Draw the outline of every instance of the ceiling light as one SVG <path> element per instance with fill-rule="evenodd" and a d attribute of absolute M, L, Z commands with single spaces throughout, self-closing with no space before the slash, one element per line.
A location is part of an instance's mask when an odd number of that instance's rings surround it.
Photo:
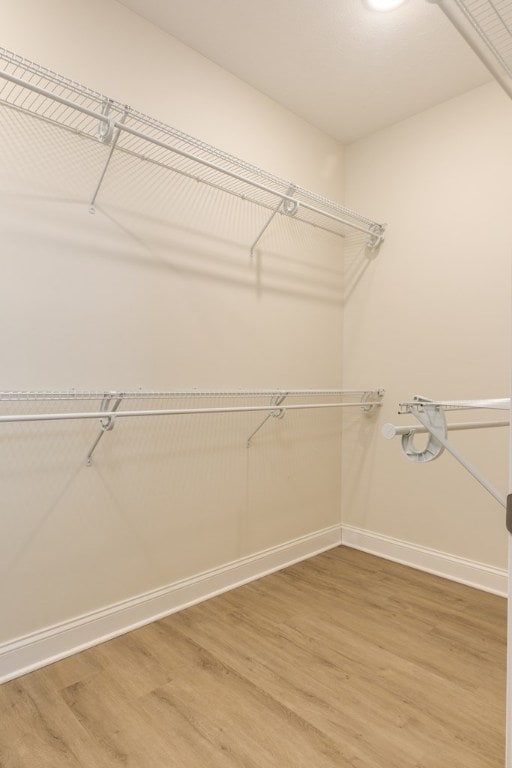
<path fill-rule="evenodd" d="M 403 4 L 405 0 L 366 0 L 367 5 L 373 10 L 382 11 L 387 11 L 392 10 L 398 7 Z"/>

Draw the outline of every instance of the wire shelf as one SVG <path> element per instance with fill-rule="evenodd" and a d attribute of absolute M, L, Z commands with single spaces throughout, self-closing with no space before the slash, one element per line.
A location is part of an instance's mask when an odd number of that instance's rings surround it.
<path fill-rule="evenodd" d="M 457 5 L 481 40 L 500 64 L 508 76 L 512 79 L 512 5 L 509 0 L 455 0 Z"/>
<path fill-rule="evenodd" d="M 378 400 L 382 398 L 383 389 L 354 390 L 348 389 L 278 389 L 198 389 L 162 391 L 158 390 L 83 390 L 41 391 L 0 391 L 0 401 L 5 402 L 38 401 L 42 402 L 86 400 L 102 400 L 108 398 L 113 399 L 117 398 L 142 400 L 157 399 L 204 398 L 244 398 L 292 396 L 305 397 L 335 396 L 340 397 L 344 396 Z"/>
<path fill-rule="evenodd" d="M 407 402 L 403 402 L 399 404 L 399 414 L 412 413 L 418 411 L 422 412 L 427 408 L 437 407 L 446 410 L 488 409 L 491 410 L 510 410 L 511 404 L 510 398 L 475 399 L 471 400 L 430 400 L 419 397 Z"/>
<path fill-rule="evenodd" d="M 100 430 L 87 454 L 85 464 L 91 467 L 94 452 L 105 434 L 111 432 L 119 419 L 131 419 L 139 417 L 154 417 L 211 415 L 246 413 L 264 417 L 245 441 L 248 449 L 254 437 L 271 418 L 282 419 L 286 411 L 297 411 L 352 408 L 356 407 L 368 415 L 383 403 L 384 390 L 306 389 L 201 390 L 200 389 L 166 391 L 113 391 L 74 390 L 62 391 L 0 391 L 0 402 L 9 413 L 0 412 L 0 426 L 16 423 L 79 421 L 99 421 Z M 164 407 L 132 406 L 121 410 L 121 404 L 135 400 L 174 400 L 187 400 L 185 405 L 175 402 Z M 101 404 L 92 406 L 93 410 L 69 410 L 75 403 L 100 399 Z M 68 410 L 61 405 L 59 411 L 53 411 L 54 402 L 67 402 Z M 8 403 L 17 403 L 18 407 L 7 408 Z M 322 402 L 311 401 L 312 396 L 317 399 L 323 397 Z M 194 406 L 190 405 L 190 399 L 198 401 Z M 224 399 L 223 405 L 219 405 L 216 399 Z M 45 409 L 40 403 L 50 404 Z M 250 403 L 240 402 L 241 397 Z M 15 412 L 22 407 L 23 413 Z M 265 398 L 267 403 L 261 402 L 261 398 Z"/>
<path fill-rule="evenodd" d="M 377 248 L 383 238 L 385 226 L 332 201 L 273 175 L 169 126 L 115 101 L 9 51 L 0 47 L 0 100 L 3 104 L 83 136 L 111 145 L 112 152 L 122 152 L 243 199 L 281 215 L 291 216 L 297 220 L 342 237 L 355 230 L 365 234 L 370 247 Z"/>
<path fill-rule="evenodd" d="M 437 4 L 509 96 L 512 98 L 512 5 L 509 0 L 429 0 Z"/>

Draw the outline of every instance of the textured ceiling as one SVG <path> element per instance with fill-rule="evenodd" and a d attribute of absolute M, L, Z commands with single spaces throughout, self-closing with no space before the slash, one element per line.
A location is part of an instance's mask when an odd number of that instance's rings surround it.
<path fill-rule="evenodd" d="M 490 75 L 436 5 L 423 0 L 406 0 L 404 5 L 393 11 L 377 13 L 368 9 L 363 0 L 118 0 L 124 5 L 155 24 L 214 62 L 342 142 L 347 143 L 489 81 Z"/>

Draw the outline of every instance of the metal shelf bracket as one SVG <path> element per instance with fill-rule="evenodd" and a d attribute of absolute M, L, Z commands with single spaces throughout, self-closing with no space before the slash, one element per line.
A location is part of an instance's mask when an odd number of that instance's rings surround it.
<path fill-rule="evenodd" d="M 441 439 L 446 440 L 447 434 L 447 426 L 444 411 L 438 406 L 431 406 L 424 403 L 423 410 L 424 421 L 420 419 L 418 413 L 414 415 L 423 423 L 428 432 L 429 437 L 426 447 L 419 451 L 414 444 L 414 433 L 410 433 L 402 435 L 401 440 L 402 449 L 409 460 L 420 463 L 434 460 L 442 454 L 445 446 L 442 444 Z"/>
<path fill-rule="evenodd" d="M 247 439 L 247 448 L 250 448 L 251 440 L 270 418 L 282 419 L 286 413 L 285 409 L 276 407 L 275 409 L 270 411 Z M 270 406 L 278 406 L 282 404 L 288 395 L 288 393 L 281 393 L 281 394 L 273 396 L 270 402 Z"/>
<path fill-rule="evenodd" d="M 472 407 L 500 407 L 493 404 L 500 401 L 473 401 L 480 405 L 472 405 L 472 401 L 462 401 L 453 404 L 449 401 L 441 402 L 431 401 L 421 397 L 415 397 L 413 402 L 401 404 L 401 408 L 415 416 L 425 430 L 430 435 L 425 450 L 419 451 L 413 446 L 414 431 L 410 430 L 406 433 L 402 433 L 398 427 L 395 431 L 393 425 L 385 425 L 383 431 L 385 437 L 390 438 L 397 434 L 401 434 L 401 442 L 403 450 L 408 459 L 414 462 L 429 462 L 440 456 L 445 448 L 495 499 L 498 503 L 506 508 L 506 499 L 484 476 L 477 468 L 468 461 L 465 457 L 449 440 L 447 436 L 448 429 L 443 409 L 453 407 L 467 408 Z M 497 423 L 491 426 L 500 426 L 502 423 Z M 485 423 L 477 426 L 489 426 Z"/>
<path fill-rule="evenodd" d="M 121 126 L 127 116 L 127 112 L 125 111 L 120 121 L 116 124 L 114 120 L 110 120 L 106 123 L 100 121 L 97 135 L 100 141 L 106 144 L 110 144 L 110 150 L 106 159 L 104 167 L 90 203 L 89 210 L 90 214 L 95 214 L 96 210 L 95 205 L 96 199 L 104 179 L 118 141 L 121 131 Z M 103 103 L 102 114 L 107 114 L 110 107 L 110 100 L 108 99 Z M 118 126 L 114 133 L 114 125 Z"/>
<path fill-rule="evenodd" d="M 114 131 L 114 119 L 109 117 L 110 110 L 113 104 L 113 100 L 107 97 L 103 101 L 101 108 L 101 115 L 109 120 L 105 121 L 100 119 L 97 130 L 97 139 L 103 143 L 109 144 L 112 139 Z"/>
<path fill-rule="evenodd" d="M 367 253 L 372 256 L 376 256 L 379 250 L 380 246 L 385 239 L 384 235 L 384 231 L 385 225 L 377 226 L 373 225 L 370 229 L 369 235 L 366 243 Z"/>
<path fill-rule="evenodd" d="M 294 392 L 283 392 L 275 393 L 269 403 L 272 408 L 269 412 L 248 438 L 246 445 L 249 449 L 252 439 L 270 418 L 280 419 L 284 418 L 287 409 L 295 407 L 293 405 L 280 408 L 287 397 Z M 365 391 L 361 393 L 360 408 L 364 413 L 369 414 L 382 404 L 384 393 L 383 389 Z M 350 406 L 357 406 L 357 403 L 351 403 Z"/>
<path fill-rule="evenodd" d="M 375 408 L 381 405 L 384 394 L 384 389 L 379 389 L 377 390 L 364 392 L 361 397 L 361 410 L 366 413 L 370 413 L 374 411 Z"/>
<path fill-rule="evenodd" d="M 254 256 L 255 249 L 261 238 L 275 217 L 280 212 L 288 216 L 294 216 L 297 214 L 299 207 L 299 203 L 297 200 L 291 199 L 296 190 L 295 186 L 291 185 L 287 191 L 286 197 L 282 199 L 274 210 L 254 241 L 250 248 L 250 258 Z"/>
<path fill-rule="evenodd" d="M 122 402 L 123 396 L 114 392 L 112 392 L 103 398 L 99 411 L 107 413 L 106 417 L 100 419 L 101 430 L 90 449 L 86 458 L 86 466 L 92 466 L 92 456 L 101 439 L 105 433 L 113 430 L 116 418 L 115 413 Z M 115 401 L 111 409 L 109 406 L 115 397 Z"/>

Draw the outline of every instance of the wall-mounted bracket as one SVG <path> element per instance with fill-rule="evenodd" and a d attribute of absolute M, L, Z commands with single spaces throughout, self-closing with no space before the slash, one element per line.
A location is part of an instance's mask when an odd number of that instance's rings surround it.
<path fill-rule="evenodd" d="M 447 427 L 442 404 L 438 404 L 420 397 L 414 397 L 414 403 L 407 404 L 407 412 L 412 413 L 430 434 L 429 442 L 425 450 L 418 452 L 412 445 L 414 434 L 410 432 L 402 435 L 402 448 L 410 460 L 416 462 L 426 462 L 436 459 L 445 449 L 506 509 L 506 499 L 484 476 L 480 471 L 469 462 L 457 448 L 451 444 L 447 437 Z"/>
<path fill-rule="evenodd" d="M 108 144 L 112 139 L 114 131 L 114 119 L 109 118 L 110 111 L 113 104 L 113 100 L 109 98 L 105 98 L 101 107 L 101 115 L 108 119 L 107 121 L 101 120 L 98 125 L 97 134 L 96 134 L 99 141 Z"/>
<path fill-rule="evenodd" d="M 447 426 L 444 411 L 438 406 L 430 406 L 427 404 L 423 404 L 423 415 L 427 423 L 424 424 L 428 431 L 429 437 L 426 447 L 420 450 L 415 447 L 414 442 L 415 435 L 412 432 L 402 435 L 401 440 L 402 449 L 409 460 L 420 463 L 434 460 L 443 453 L 444 449 L 441 438 L 446 439 L 447 433 Z M 416 417 L 423 422 L 416 413 Z"/>
<path fill-rule="evenodd" d="M 296 190 L 295 186 L 291 185 L 287 191 L 286 195 L 287 197 L 282 199 L 274 210 L 251 246 L 250 253 L 251 259 L 254 255 L 255 249 L 261 238 L 277 214 L 281 212 L 288 216 L 295 216 L 299 208 L 299 202 L 290 198 Z"/>
<path fill-rule="evenodd" d="M 297 213 L 299 209 L 299 201 L 294 199 L 290 199 L 288 197 L 282 200 L 281 208 L 282 212 L 287 216 L 294 217 Z M 287 192 L 287 196 L 291 196 L 295 193 L 296 189 L 294 186 L 291 186 Z"/>
<path fill-rule="evenodd" d="M 101 402 L 100 411 L 106 413 L 105 417 L 100 419 L 101 430 L 96 438 L 87 455 L 86 460 L 86 466 L 92 466 L 92 457 L 95 450 L 101 439 L 106 432 L 112 431 L 115 425 L 115 413 L 118 409 L 122 401 L 123 396 L 113 392 L 105 396 Z M 115 401 L 112 408 L 109 407 L 111 403 L 115 398 Z"/>
<path fill-rule="evenodd" d="M 120 135 L 121 129 L 119 126 L 111 138 L 101 138 L 98 133 L 99 139 L 105 143 L 110 143 L 110 149 L 102 172 L 96 188 L 92 197 L 89 208 L 89 212 L 92 214 L 96 213 L 95 202 L 114 152 L 118 140 Z M 118 124 L 122 124 L 126 118 L 127 113 L 126 110 Z M 100 123 L 99 132 L 102 126 L 106 124 Z M 109 109 L 108 105 L 105 109 Z"/>
<path fill-rule="evenodd" d="M 269 412 L 258 426 L 248 438 L 246 444 L 248 449 L 250 447 L 251 441 L 256 434 L 270 418 L 282 419 L 286 413 L 285 409 L 276 407 L 276 408 L 270 411 Z M 281 394 L 273 396 L 270 402 L 270 406 L 278 406 L 282 404 L 289 393 L 281 393 Z"/>
<path fill-rule="evenodd" d="M 374 411 L 376 407 L 381 405 L 384 394 L 384 389 L 379 389 L 377 390 L 364 392 L 361 397 L 361 410 L 368 414 Z"/>
<path fill-rule="evenodd" d="M 366 244 L 366 251 L 367 255 L 372 257 L 377 255 L 380 247 L 385 238 L 384 237 L 385 225 L 373 225 L 370 230 Z"/>

